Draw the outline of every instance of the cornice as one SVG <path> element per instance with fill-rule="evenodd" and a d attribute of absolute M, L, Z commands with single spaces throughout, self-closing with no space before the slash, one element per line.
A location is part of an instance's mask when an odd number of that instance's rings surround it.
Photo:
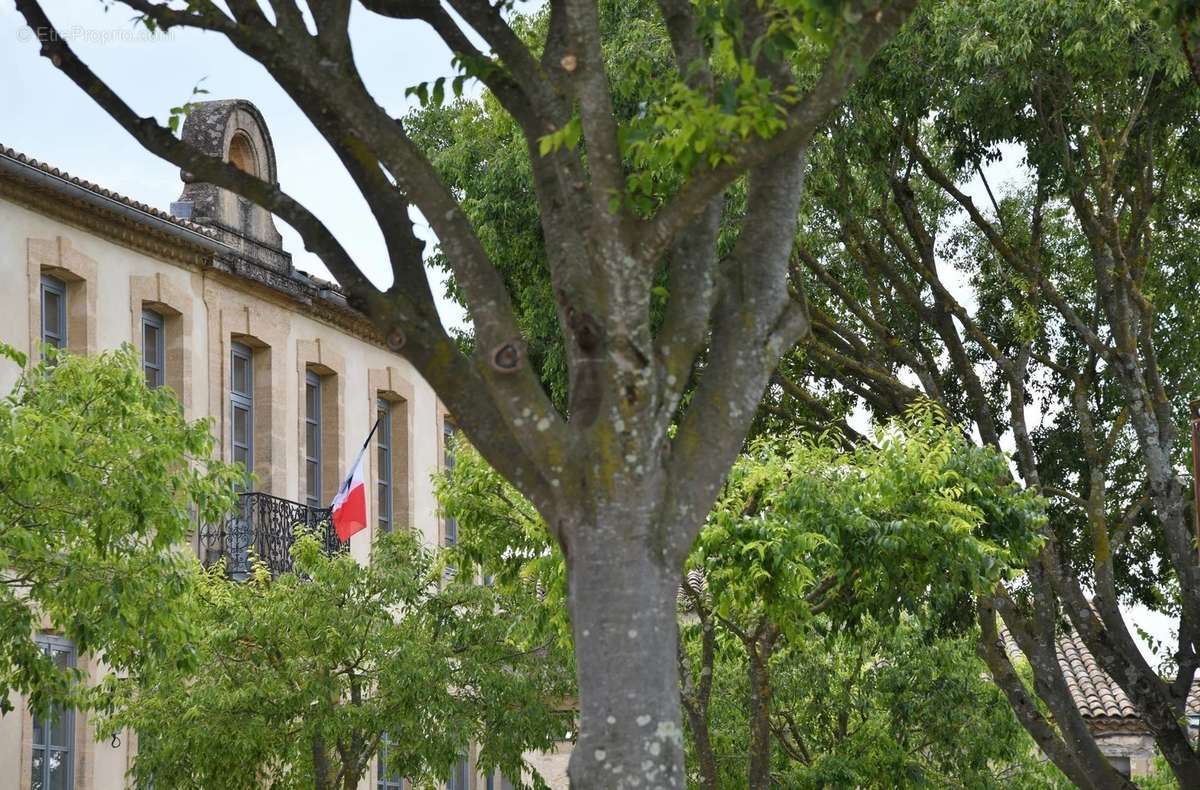
<path fill-rule="evenodd" d="M 0 179 L 0 196 L 35 212 L 77 227 L 104 239 L 153 257 L 194 266 L 205 266 L 212 257 L 212 252 L 178 241 L 170 236 L 115 214 L 109 214 L 87 204 L 56 193 L 13 180 Z"/>

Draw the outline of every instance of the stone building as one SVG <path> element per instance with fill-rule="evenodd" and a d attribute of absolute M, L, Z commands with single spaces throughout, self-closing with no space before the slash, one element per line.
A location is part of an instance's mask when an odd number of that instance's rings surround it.
<path fill-rule="evenodd" d="M 349 307 L 337 286 L 296 270 L 269 213 L 212 184 L 188 182 L 168 214 L 0 146 L 0 340 L 35 355 L 44 341 L 85 354 L 131 342 L 142 351 L 148 380 L 174 388 L 189 419 L 212 417 L 222 457 L 243 462 L 257 474 L 258 490 L 243 495 L 243 513 L 226 524 L 200 530 L 193 543 L 203 560 L 228 562 L 235 572 L 250 543 L 278 552 L 270 561 L 286 562 L 287 529 L 301 519 L 323 524 L 325 508 L 377 417 L 382 420 L 367 467 L 370 527 L 351 538 L 350 552 L 365 563 L 376 530 L 417 528 L 431 545 L 447 541 L 446 525 L 438 516 L 431 476 L 443 462 L 447 415 L 433 391 L 404 359 L 389 351 L 365 319 Z M 97 744 L 88 718 L 81 713 L 67 718 L 49 743 L 39 742 L 51 728 L 36 728 L 22 699 L 14 699 L 15 712 L 0 718 L 0 790 L 28 790 L 32 787 L 97 790 L 125 787 L 134 738 Z M 266 123 L 252 103 L 232 100 L 202 103 L 188 118 L 182 134 L 191 143 L 269 181 L 277 178 L 274 152 Z M 94 661 L 51 633 L 41 636 L 47 648 L 95 674 Z M 475 776 L 468 756 L 447 785 L 455 789 L 499 787 L 495 779 Z M 0 365 L 0 392 L 10 390 L 18 374 L 14 365 Z M 362 788 L 395 788 L 373 768 Z M 554 782 L 557 766 L 548 765 L 547 778 Z"/>

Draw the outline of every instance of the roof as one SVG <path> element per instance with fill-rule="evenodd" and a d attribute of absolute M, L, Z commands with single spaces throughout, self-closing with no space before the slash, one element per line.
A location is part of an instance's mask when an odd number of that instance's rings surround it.
<path fill-rule="evenodd" d="M 147 238 L 168 239 L 180 249 L 190 250 L 190 260 L 198 260 L 242 279 L 247 279 L 269 288 L 303 305 L 317 309 L 320 316 L 379 345 L 384 341 L 362 313 L 349 306 L 345 291 L 336 283 L 319 278 L 297 269 L 288 262 L 286 271 L 280 271 L 238 251 L 227 243 L 217 228 L 169 213 L 86 180 L 0 144 L 0 188 L 7 183 L 15 184 L 29 193 L 53 198 L 45 204 L 61 209 L 75 207 L 87 212 L 120 219 L 148 232 Z M 88 225 L 93 231 L 99 226 Z"/>
<path fill-rule="evenodd" d="M 1123 689 L 1101 667 L 1076 631 L 1068 629 L 1059 634 L 1056 647 L 1058 659 L 1066 684 L 1076 706 L 1084 718 L 1091 721 L 1093 726 L 1113 726 L 1140 727 L 1141 720 L 1136 708 Z M 1186 703 L 1186 714 L 1200 714 L 1200 681 L 1194 683 Z M 1002 630 L 1002 638 L 1010 654 L 1020 654 L 1019 649 L 1006 628 Z"/>
<path fill-rule="evenodd" d="M 0 169 L 26 181 L 38 181 L 39 185 L 53 190 L 72 193 L 73 197 L 86 199 L 89 195 L 96 200 L 90 201 L 110 210 L 124 208 L 126 216 L 156 225 L 164 224 L 175 227 L 199 238 L 191 239 L 206 247 L 219 243 L 211 230 L 195 222 L 174 216 L 169 213 L 65 172 L 15 150 L 0 144 Z"/>
<path fill-rule="evenodd" d="M 1076 632 L 1068 631 L 1059 636 L 1057 648 L 1059 664 L 1076 706 L 1085 717 L 1098 718 L 1138 718 L 1136 708 L 1122 689 L 1100 666 Z"/>

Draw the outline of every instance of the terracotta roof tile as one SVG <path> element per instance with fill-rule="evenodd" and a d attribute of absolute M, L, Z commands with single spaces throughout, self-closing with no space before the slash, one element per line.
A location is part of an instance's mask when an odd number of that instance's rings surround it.
<path fill-rule="evenodd" d="M 1081 638 L 1073 629 L 1060 634 L 1057 644 L 1057 657 L 1066 683 L 1076 705 L 1085 718 L 1101 719 L 1136 720 L 1140 718 L 1134 705 L 1121 687 L 1102 669 Z M 1186 705 L 1186 712 L 1190 714 L 1200 714 L 1200 679 L 1193 683 Z M 1020 655 L 1020 650 L 1006 629 L 1001 629 L 1001 636 L 1007 651 L 1012 655 Z"/>

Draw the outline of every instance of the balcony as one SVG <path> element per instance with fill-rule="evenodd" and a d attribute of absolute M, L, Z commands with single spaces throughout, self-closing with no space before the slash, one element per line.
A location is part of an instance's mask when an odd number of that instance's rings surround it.
<path fill-rule="evenodd" d="M 206 567 L 223 561 L 231 578 L 242 580 L 249 577 L 255 559 L 265 562 L 274 576 L 292 571 L 291 548 L 296 538 L 297 528 L 314 530 L 327 553 L 332 554 L 348 550 L 348 545 L 340 541 L 333 527 L 330 508 L 315 508 L 260 492 L 249 492 L 241 495 L 238 512 L 219 525 L 202 525 L 199 530 L 199 556 Z"/>

